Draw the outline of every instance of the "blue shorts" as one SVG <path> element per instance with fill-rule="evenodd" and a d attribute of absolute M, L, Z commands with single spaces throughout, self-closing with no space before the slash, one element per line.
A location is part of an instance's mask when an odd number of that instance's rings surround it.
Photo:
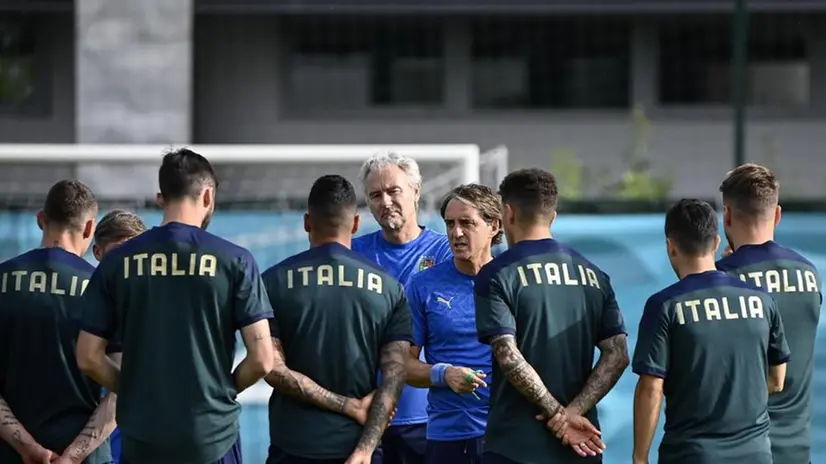
<path fill-rule="evenodd" d="M 427 447 L 426 432 L 426 423 L 421 424 L 399 425 L 389 427 L 385 432 L 381 440 L 381 445 L 373 455 L 372 464 L 422 464 L 426 462 L 426 451 Z"/>
<path fill-rule="evenodd" d="M 484 437 L 450 441 L 441 441 L 427 440 L 426 460 L 427 464 L 481 464 L 482 460 Z"/>
<path fill-rule="evenodd" d="M 113 461 L 112 460 L 113 464 L 121 464 L 121 453 L 122 448 L 119 428 L 115 428 L 109 438 L 111 453 Z"/>
<path fill-rule="evenodd" d="M 270 445 L 266 464 L 342 464 L 346 459 L 313 459 L 305 458 L 288 454 L 279 448 L 272 445 Z"/>

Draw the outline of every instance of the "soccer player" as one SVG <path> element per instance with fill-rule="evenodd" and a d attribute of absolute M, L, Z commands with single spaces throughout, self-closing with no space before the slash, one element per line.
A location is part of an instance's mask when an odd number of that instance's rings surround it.
<path fill-rule="evenodd" d="M 122 443 L 122 462 L 135 464 L 234 463 L 241 461 L 237 422 L 241 407 L 235 396 L 265 376 L 273 368 L 274 358 L 268 320 L 273 315 L 257 266 L 249 252 L 205 231 L 213 212 L 217 180 L 211 164 L 202 156 L 185 148 L 165 154 L 159 172 L 159 202 L 164 210 L 163 223 L 109 252 L 95 271 L 84 295 L 83 329 L 78 340 L 77 355 L 79 364 L 86 374 L 119 395 L 117 417 Z M 114 338 L 123 342 L 123 370 L 103 354 L 108 341 Z M 233 373 L 232 369 L 236 329 L 240 330 L 248 354 Z"/>
<path fill-rule="evenodd" d="M 413 275 L 432 266 L 451 259 L 450 244 L 445 236 L 419 225 L 417 219 L 418 204 L 422 183 L 419 167 L 415 160 L 391 152 L 377 154 L 365 161 L 360 170 L 360 178 L 372 215 L 381 227 L 379 231 L 353 239 L 353 250 L 376 262 L 385 269 L 403 285 L 407 285 Z M 376 461 L 385 464 L 415 464 L 424 462 L 426 447 L 427 400 L 428 390 L 406 386 L 401 396 L 396 414 L 382 441 Z"/>
<path fill-rule="evenodd" d="M 735 252 L 717 263 L 717 268 L 735 275 L 739 278 L 769 292 L 778 305 L 792 355 L 788 363 L 784 391 L 769 397 L 770 433 L 774 462 L 781 464 L 809 464 L 811 457 L 812 392 L 815 340 L 822 301 L 821 288 L 822 280 L 814 265 L 799 254 L 774 242 L 774 230 L 781 217 L 781 209 L 779 205 L 779 184 L 773 173 L 764 167 L 753 164 L 747 164 L 730 171 L 720 187 L 724 206 L 724 229 L 730 248 Z"/>
<path fill-rule="evenodd" d="M 408 362 L 408 384 L 429 388 L 427 438 L 427 462 L 434 464 L 477 464 L 481 462 L 482 444 L 489 408 L 489 391 L 485 379 L 491 374 L 492 354 L 489 346 L 478 342 L 473 301 L 473 279 L 482 267 L 492 260 L 491 247 L 501 241 L 501 201 L 488 187 L 476 184 L 467 184 L 453 189 L 442 201 L 440 211 L 445 222 L 454 258 L 415 275 L 406 289 L 412 310 L 414 325 L 414 347 Z M 424 346 L 426 363 L 419 360 L 419 352 Z"/>
<path fill-rule="evenodd" d="M 119 210 L 113 210 L 106 214 L 97 225 L 94 236 L 93 254 L 99 263 L 107 253 L 127 240 L 133 238 L 146 230 L 146 226 L 138 216 L 130 212 Z M 113 462 L 116 464 L 120 463 L 121 449 L 121 443 L 119 430 L 115 428 L 109 439 Z M 121 353 L 115 353 L 109 355 L 118 365 L 121 361 Z"/>
<path fill-rule="evenodd" d="M 735 277 L 716 270 L 714 260 L 720 242 L 716 212 L 707 203 L 696 200 L 681 200 L 667 212 L 665 230 L 668 258 L 680 281 L 648 298 L 641 318 L 632 369 L 639 377 L 634 399 L 634 464 L 647 463 L 650 448 L 659 417 L 663 396 L 666 400 L 665 434 L 659 449 L 659 464 L 685 463 L 772 464 L 767 403 L 769 393 L 782 390 L 788 351 L 777 306 L 769 295 Z"/>
<path fill-rule="evenodd" d="M 276 356 L 275 369 L 266 379 L 275 389 L 270 402 L 270 432 L 271 444 L 267 464 L 330 463 L 368 464 L 390 419 L 406 379 L 406 365 L 412 337 L 412 326 L 410 310 L 401 285 L 379 266 L 350 250 L 351 239 L 359 224 L 355 191 L 351 183 L 337 174 L 318 178 L 310 192 L 304 226 L 309 235 L 311 246 L 309 250 L 287 259 L 265 272 L 264 278 L 275 314 L 271 327 Z M 377 390 L 377 373 L 380 369 L 384 379 Z M 362 401 L 349 401 L 348 398 L 366 398 Z"/>
<path fill-rule="evenodd" d="M 628 364 L 626 333 L 622 317 L 608 275 L 572 249 L 552 238 L 550 228 L 555 219 L 558 191 L 554 175 L 538 169 L 513 171 L 500 184 L 499 191 L 503 204 L 503 228 L 510 248 L 485 266 L 476 277 L 474 286 L 477 329 L 480 341 L 491 344 L 494 360 L 490 411 L 485 438 L 484 462 L 497 463 L 578 462 L 599 462 L 604 446 L 599 436 L 596 405 L 616 383 Z M 537 419 L 549 421 L 548 426 L 561 440 L 555 439 Z M 599 362 L 593 366 L 595 347 L 600 349 Z"/>
<path fill-rule="evenodd" d="M 43 232 L 40 247 L 0 264 L 0 423 L 0 463 L 65 463 L 107 464 L 111 459 L 107 438 L 114 428 L 115 396 L 110 394 L 101 400 L 101 387 L 84 376 L 74 358 L 74 347 L 78 336 L 77 319 L 82 308 L 80 298 L 94 269 L 82 256 L 91 245 L 98 206 L 92 191 L 79 181 L 64 180 L 55 184 L 48 192 L 43 209 L 37 214 L 37 223 Z"/>

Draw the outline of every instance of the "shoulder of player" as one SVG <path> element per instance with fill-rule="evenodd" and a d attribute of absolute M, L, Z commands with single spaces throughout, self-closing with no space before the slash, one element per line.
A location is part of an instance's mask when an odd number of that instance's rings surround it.
<path fill-rule="evenodd" d="M 407 288 L 419 288 L 426 287 L 434 283 L 444 282 L 446 274 L 451 273 L 454 265 L 452 260 L 448 260 L 430 267 L 422 271 L 415 273 L 410 279 L 407 285 Z"/>
<path fill-rule="evenodd" d="M 42 263 L 47 260 L 56 261 L 62 267 L 68 267 L 79 273 L 84 274 L 88 277 L 95 271 L 95 266 L 82 257 L 61 249 L 36 248 L 0 263 L 0 273 L 9 270 L 16 270 L 38 262 Z"/>
<path fill-rule="evenodd" d="M 376 242 L 377 234 L 381 233 L 381 230 L 376 231 L 364 234 L 361 235 L 352 239 L 351 244 L 351 248 L 356 252 L 360 252 L 364 249 L 369 247 Z"/>
<path fill-rule="evenodd" d="M 799 263 L 810 268 L 816 272 L 817 268 L 812 262 L 793 249 L 780 245 L 775 242 L 770 242 L 763 245 L 743 247 L 730 255 L 721 259 L 716 262 L 717 269 L 728 272 L 732 272 L 738 269 L 766 262 L 782 260 L 791 261 Z"/>

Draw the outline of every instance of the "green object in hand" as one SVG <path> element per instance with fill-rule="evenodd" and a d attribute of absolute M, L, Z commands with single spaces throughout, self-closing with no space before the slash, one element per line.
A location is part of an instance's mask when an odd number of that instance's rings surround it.
<path fill-rule="evenodd" d="M 465 375 L 465 379 L 468 384 L 474 384 L 474 383 L 476 376 L 483 373 L 483 371 L 475 371 L 475 376 L 474 373 L 469 373 Z M 481 400 L 481 398 L 477 395 L 475 391 L 471 392 L 473 395 L 477 400 Z"/>

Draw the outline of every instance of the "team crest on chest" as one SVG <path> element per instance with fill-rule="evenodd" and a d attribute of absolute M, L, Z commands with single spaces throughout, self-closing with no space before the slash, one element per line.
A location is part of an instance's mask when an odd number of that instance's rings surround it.
<path fill-rule="evenodd" d="M 435 265 L 435 259 L 436 258 L 432 257 L 423 256 L 420 260 L 418 264 L 418 272 L 424 271 L 425 270 Z"/>

